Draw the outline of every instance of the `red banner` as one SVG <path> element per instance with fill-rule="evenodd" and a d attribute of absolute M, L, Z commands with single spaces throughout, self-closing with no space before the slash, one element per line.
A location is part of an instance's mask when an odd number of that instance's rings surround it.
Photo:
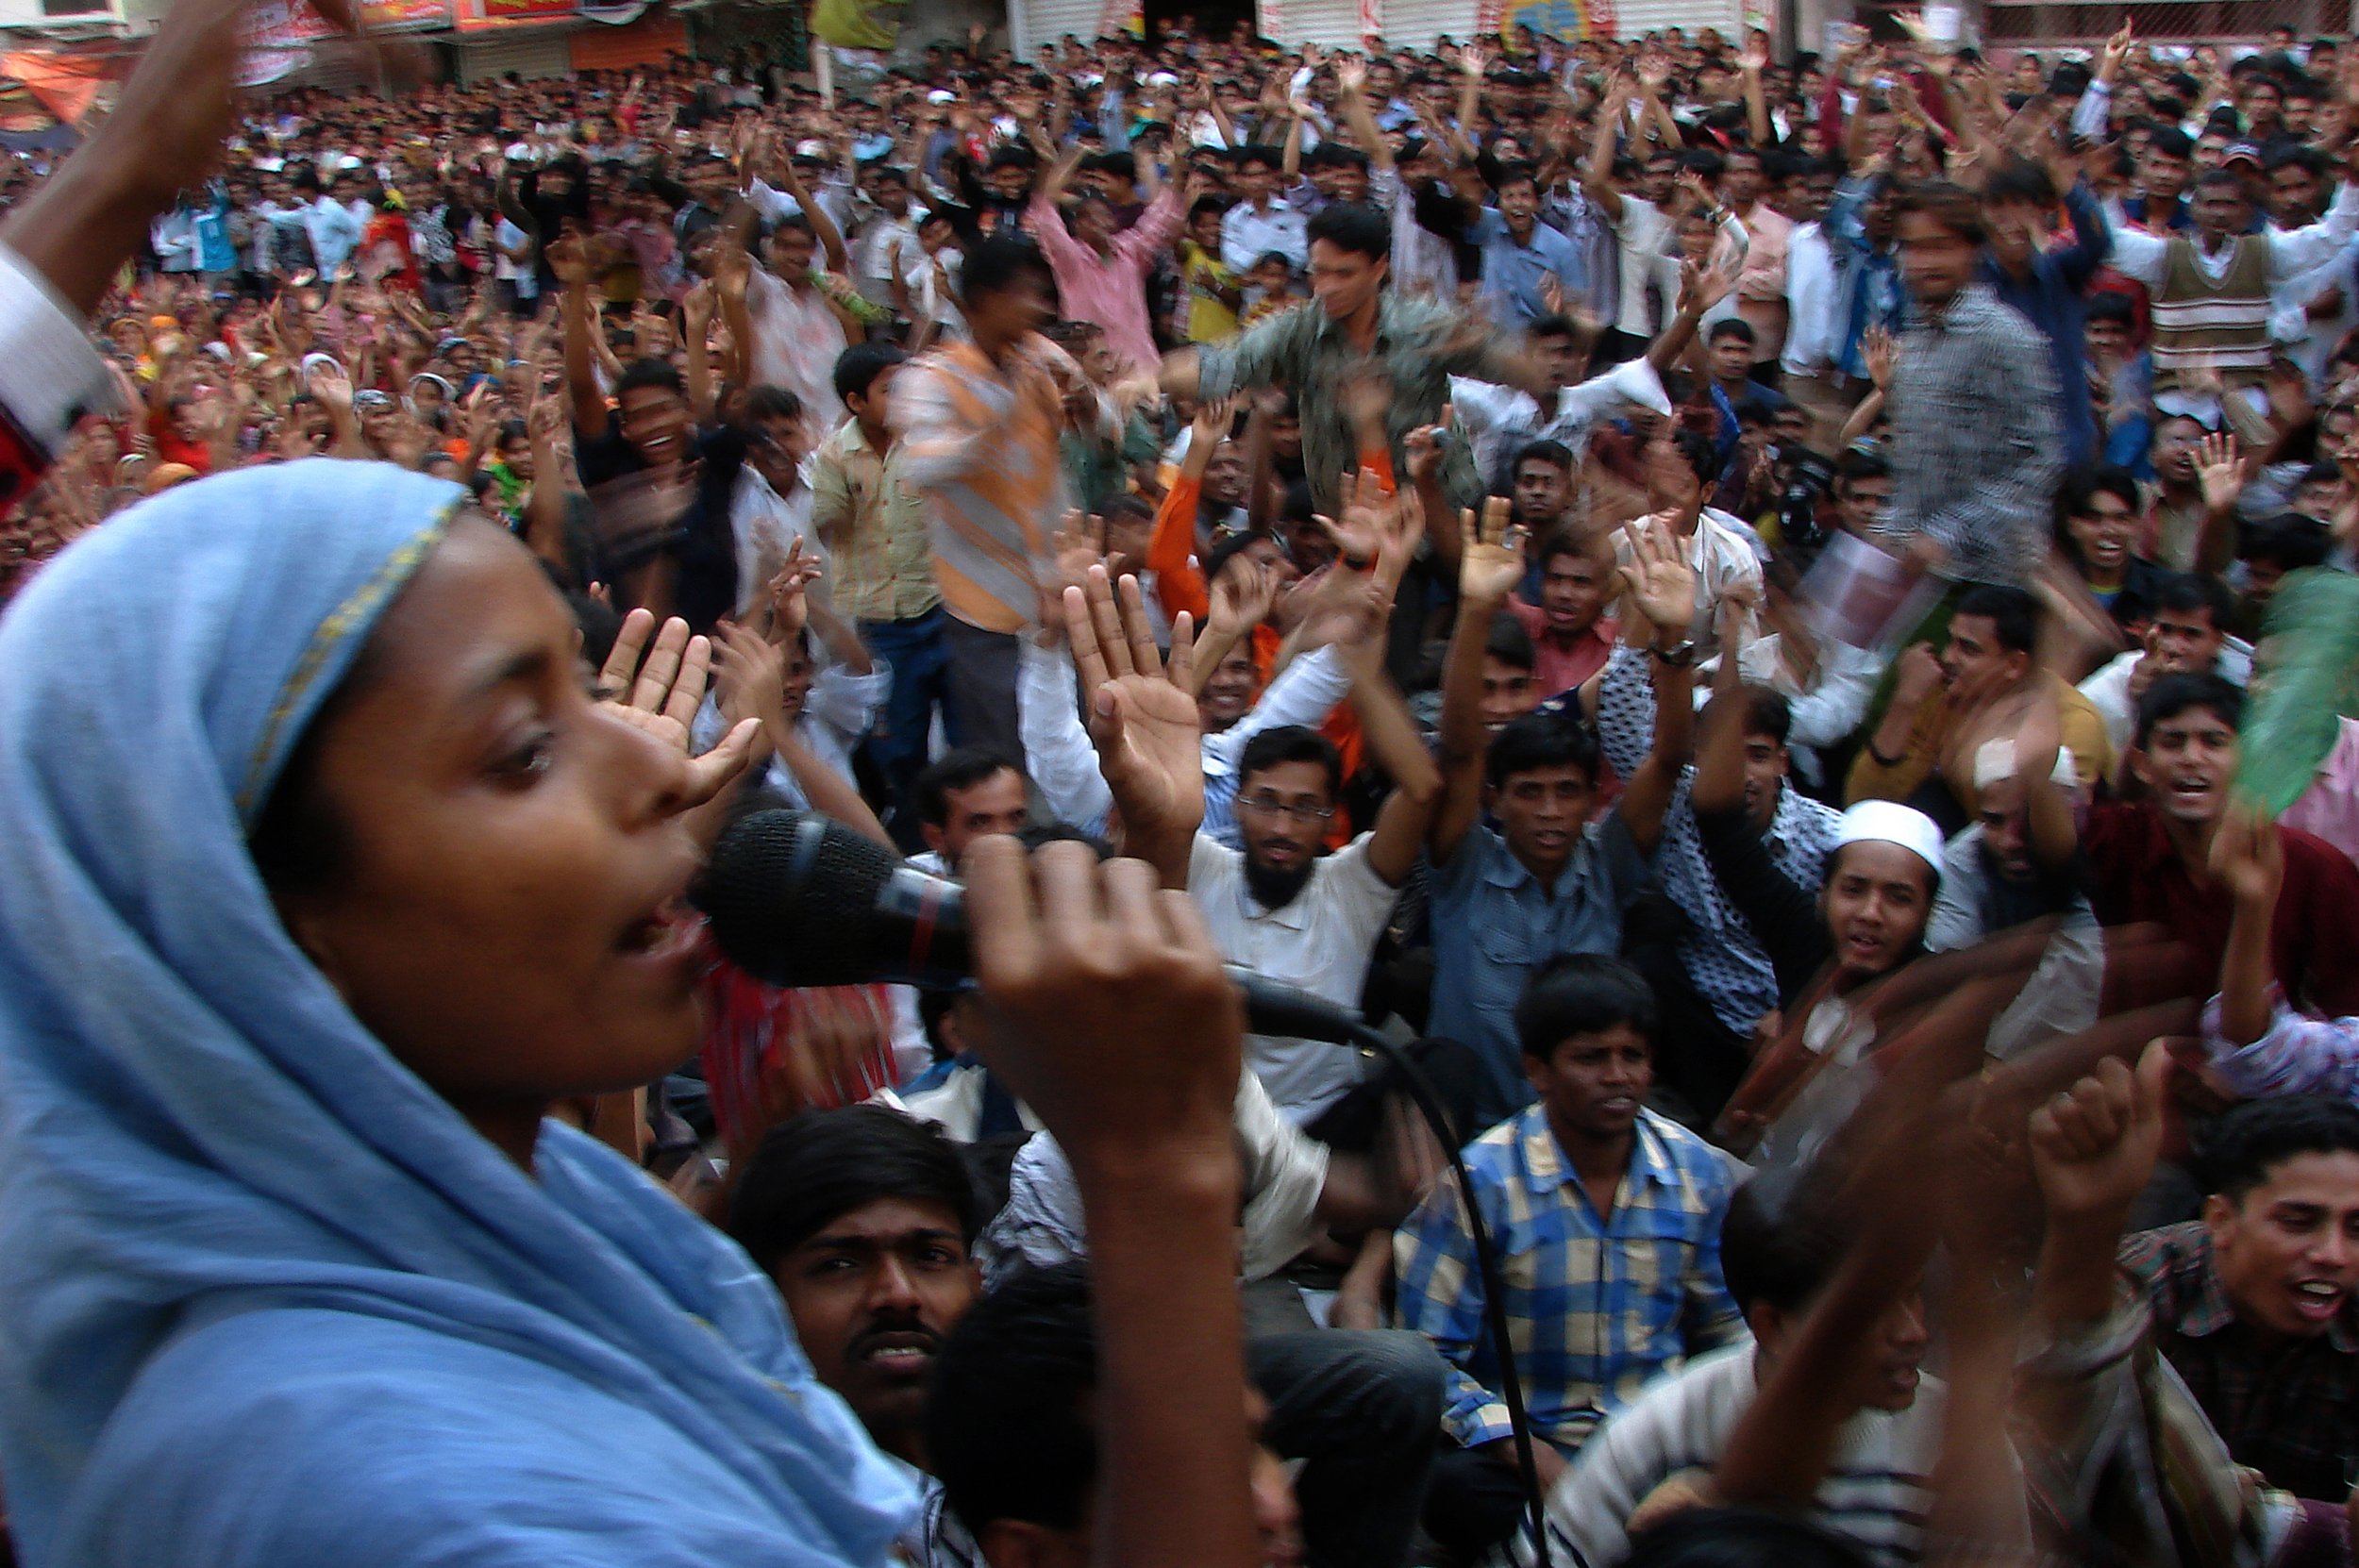
<path fill-rule="evenodd" d="M 580 10 L 578 0 L 458 0 L 456 25 L 461 31 L 477 31 L 570 21 L 578 17 Z"/>

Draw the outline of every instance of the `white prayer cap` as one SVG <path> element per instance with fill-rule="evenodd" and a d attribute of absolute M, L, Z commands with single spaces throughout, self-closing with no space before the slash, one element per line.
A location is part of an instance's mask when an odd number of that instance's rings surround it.
<path fill-rule="evenodd" d="M 2011 739 L 2002 737 L 1984 742 L 1977 751 L 1974 771 L 1974 787 L 1979 792 L 2016 776 L 2018 769 L 2016 742 Z M 2079 785 L 2079 775 L 2076 760 L 2069 748 L 2060 746 L 2055 763 L 2050 773 L 2050 781 L 2068 789 Z"/>
<path fill-rule="evenodd" d="M 1833 849 L 1860 842 L 1891 842 L 1910 851 L 1925 861 L 1938 878 L 1943 864 L 1944 839 L 1937 826 L 1925 813 L 1894 802 L 1865 799 L 1850 807 L 1840 818 L 1836 827 Z"/>

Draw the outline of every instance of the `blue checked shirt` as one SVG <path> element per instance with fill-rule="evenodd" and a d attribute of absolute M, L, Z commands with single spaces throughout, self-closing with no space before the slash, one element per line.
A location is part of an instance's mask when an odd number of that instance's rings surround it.
<path fill-rule="evenodd" d="M 1689 1355 L 1747 1337 L 1740 1314 L 1726 1287 L 1719 1259 L 1719 1233 L 1735 1184 L 1731 1162 L 1719 1151 L 1665 1119 L 1642 1109 L 1629 1172 L 1602 1222 L 1536 1104 L 1487 1132 L 1464 1149 L 1464 1159 L 1499 1255 L 1511 1341 L 1535 1435 L 1570 1453 L 1596 1425 L 1654 1377 L 1679 1369 Z M 1481 1444 L 1511 1435 L 1494 1348 L 1485 1332 L 1483 1289 L 1455 1183 L 1444 1182 L 1395 1237 L 1398 1326 L 1424 1333 L 1453 1366 L 1443 1426 L 1464 1446 Z"/>

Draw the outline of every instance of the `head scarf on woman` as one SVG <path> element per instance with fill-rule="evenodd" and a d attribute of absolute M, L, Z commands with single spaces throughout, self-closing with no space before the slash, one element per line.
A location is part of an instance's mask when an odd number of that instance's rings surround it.
<path fill-rule="evenodd" d="M 172 489 L 90 535 L 48 567 L 0 622 L 0 789 L 12 817 L 0 855 L 0 1443 L 18 1545 L 25 1562 L 878 1562 L 909 1506 L 905 1490 L 836 1397 L 814 1382 L 767 1279 L 641 1173 L 594 1141 L 549 1124 L 529 1174 L 501 1154 L 370 1035 L 283 929 L 246 842 L 293 746 L 463 500 L 458 487 L 382 465 L 319 459 L 240 472 Z"/>

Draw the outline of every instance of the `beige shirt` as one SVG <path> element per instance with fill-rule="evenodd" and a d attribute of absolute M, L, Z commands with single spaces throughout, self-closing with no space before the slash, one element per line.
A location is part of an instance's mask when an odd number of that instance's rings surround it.
<path fill-rule="evenodd" d="M 811 467 L 811 525 L 833 560 L 832 602 L 839 614 L 861 621 L 900 621 L 919 617 L 942 603 L 932 563 L 927 511 L 923 498 L 901 475 L 901 445 L 896 442 L 880 456 L 869 443 L 857 420 L 846 420 L 815 452 Z"/>

